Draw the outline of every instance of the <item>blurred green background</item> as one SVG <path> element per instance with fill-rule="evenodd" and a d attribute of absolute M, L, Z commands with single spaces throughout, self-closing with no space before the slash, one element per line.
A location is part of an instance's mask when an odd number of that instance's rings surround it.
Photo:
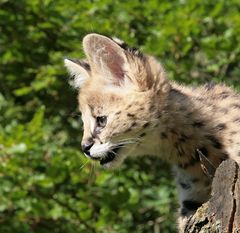
<path fill-rule="evenodd" d="M 77 109 L 76 94 L 68 85 L 66 77 L 68 76 L 63 65 L 63 56 L 83 58 L 81 42 L 83 36 L 92 31 L 121 38 L 131 45 L 157 57 L 161 60 L 167 71 L 169 78 L 187 84 L 195 85 L 209 81 L 223 81 L 239 90 L 240 64 L 240 0 L 190 0 L 158 0 L 134 0 L 128 1 L 94 0 L 88 1 L 66 0 L 0 0 L 0 233 L 95 233 L 142 233 L 155 232 L 171 233 L 176 232 L 177 197 L 169 167 L 155 158 L 144 158 L 127 161 L 122 168 L 114 172 L 109 172 L 86 160 L 80 151 L 81 131 L 80 114 Z"/>

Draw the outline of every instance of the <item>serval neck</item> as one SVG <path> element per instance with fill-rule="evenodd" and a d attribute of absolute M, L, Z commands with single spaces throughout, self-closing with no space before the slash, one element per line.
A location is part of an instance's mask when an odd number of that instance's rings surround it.
<path fill-rule="evenodd" d="M 199 126 L 203 125 L 204 120 L 199 117 L 200 115 L 196 106 L 187 95 L 176 89 L 172 89 L 169 94 L 165 101 L 165 106 L 161 110 L 158 115 L 158 123 L 154 125 L 149 129 L 145 139 L 145 147 L 148 151 L 146 152 L 159 156 L 163 159 L 167 160 L 174 164 L 182 164 L 193 163 L 198 157 L 196 150 L 201 147 L 201 143 L 202 137 L 201 132 L 199 132 Z"/>

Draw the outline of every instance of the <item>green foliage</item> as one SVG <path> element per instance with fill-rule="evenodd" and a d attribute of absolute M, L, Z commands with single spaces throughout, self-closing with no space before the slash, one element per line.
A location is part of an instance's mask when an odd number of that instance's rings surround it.
<path fill-rule="evenodd" d="M 62 61 L 64 56 L 75 57 L 82 57 L 81 39 L 86 33 L 95 32 L 118 37 L 150 54 L 157 56 L 163 63 L 170 78 L 186 83 L 194 84 L 209 81 L 223 81 L 239 89 L 240 31 L 240 5 L 239 0 L 219 1 L 195 0 L 190 1 L 178 0 L 171 1 L 143 0 L 121 1 L 101 0 L 85 1 L 69 0 L 20 0 L 16 1 L 0 0 L 0 81 L 0 216 L 0 232 L 8 233 L 15 232 L 19 233 L 36 232 L 42 233 L 59 232 L 75 233 L 80 232 L 102 232 L 106 233 L 151 232 L 159 226 L 162 232 L 175 232 L 175 214 L 177 208 L 174 185 L 167 166 L 154 158 L 142 158 L 138 161 L 128 161 L 119 171 L 113 172 L 105 171 L 86 160 L 79 150 L 81 138 L 81 124 L 77 110 L 76 95 L 67 85 L 66 74 Z"/>

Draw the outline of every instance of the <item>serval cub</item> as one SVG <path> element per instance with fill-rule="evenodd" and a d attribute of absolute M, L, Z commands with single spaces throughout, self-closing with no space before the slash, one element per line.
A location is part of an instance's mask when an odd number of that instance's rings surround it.
<path fill-rule="evenodd" d="M 211 187 L 211 178 L 217 166 L 229 157 L 240 163 L 240 96 L 231 89 L 223 85 L 207 85 L 196 88 L 182 86 L 168 80 L 161 64 L 154 57 L 141 53 L 135 49 L 129 48 L 121 41 L 112 39 L 96 34 L 89 34 L 83 38 L 83 44 L 86 60 L 65 59 L 65 64 L 72 77 L 72 84 L 79 90 L 79 104 L 84 126 L 84 133 L 82 141 L 82 150 L 87 157 L 100 163 L 105 168 L 116 168 L 129 156 L 153 155 L 158 156 L 172 164 L 175 173 L 180 202 L 180 209 L 179 228 L 183 231 L 187 218 L 192 215 L 200 205 L 209 199 Z"/>

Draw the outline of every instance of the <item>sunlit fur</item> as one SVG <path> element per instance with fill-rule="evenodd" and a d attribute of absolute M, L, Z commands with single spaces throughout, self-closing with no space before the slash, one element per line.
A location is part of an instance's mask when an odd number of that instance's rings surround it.
<path fill-rule="evenodd" d="M 209 163 L 215 168 L 224 160 L 230 157 L 240 163 L 240 96 L 230 88 L 223 85 L 207 85 L 196 88 L 187 87 L 168 81 L 162 65 L 152 57 L 128 48 L 122 43 L 97 34 L 90 34 L 85 37 L 83 41 L 84 50 L 91 70 L 85 70 L 88 76 L 81 85 L 78 99 L 84 125 L 84 134 L 82 144 L 91 138 L 95 139 L 90 151 L 91 158 L 101 158 L 118 145 L 122 147 L 114 160 L 105 164 L 105 168 L 114 168 L 119 166 L 127 156 L 151 155 L 158 156 L 172 164 L 179 192 L 181 215 L 179 223 L 182 232 L 184 228 L 184 222 L 197 209 L 193 206 L 207 201 L 210 195 L 211 185 L 211 176 L 203 168 L 207 165 L 201 163 L 198 151 L 200 151 Z M 96 116 L 107 116 L 107 124 L 102 130 L 95 134 Z"/>

